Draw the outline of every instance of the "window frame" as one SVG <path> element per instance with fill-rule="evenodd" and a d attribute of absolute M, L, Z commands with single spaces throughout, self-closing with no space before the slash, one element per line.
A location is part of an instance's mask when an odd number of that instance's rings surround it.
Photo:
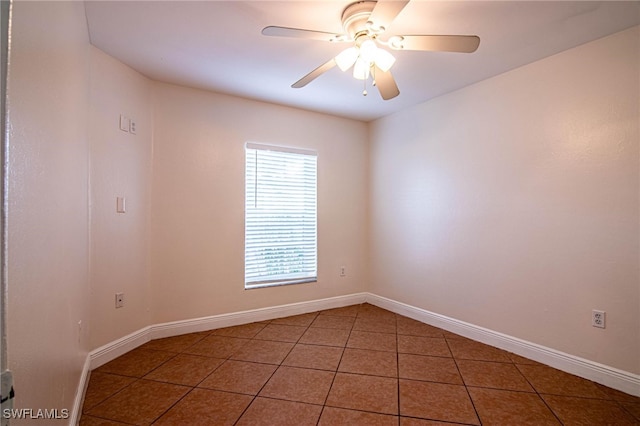
<path fill-rule="evenodd" d="M 278 286 L 317 282 L 318 276 L 318 170 L 317 164 L 318 153 L 314 150 L 292 147 L 280 146 L 251 142 L 245 143 L 244 183 L 244 290 Z M 301 241 L 303 245 L 313 243 L 312 250 L 304 249 L 303 270 L 299 276 L 292 274 L 283 274 L 275 278 L 270 279 L 271 274 L 264 274 L 248 278 L 248 270 L 248 227 L 251 222 L 250 217 L 249 202 L 251 193 L 257 203 L 258 170 L 258 157 L 260 151 L 267 152 L 271 155 L 278 153 L 307 156 L 302 160 L 306 167 L 310 166 L 308 162 L 312 156 L 313 176 L 312 180 L 313 186 L 309 188 L 308 178 L 302 177 L 302 185 L 304 189 L 304 196 L 309 195 L 306 191 L 312 189 L 313 199 L 313 214 L 311 232 L 309 228 L 309 217 L 304 217 L 301 227 L 305 235 Z M 255 151 L 256 170 L 252 175 L 254 179 L 249 179 L 250 159 L 251 151 Z M 298 214 L 307 214 L 309 209 L 306 205 L 300 210 L 293 210 Z M 288 170 L 285 166 L 280 170 Z M 249 266 L 256 266 L 255 262 Z M 270 199 L 266 198 L 267 205 Z M 312 268 L 307 267 L 312 264 Z"/>

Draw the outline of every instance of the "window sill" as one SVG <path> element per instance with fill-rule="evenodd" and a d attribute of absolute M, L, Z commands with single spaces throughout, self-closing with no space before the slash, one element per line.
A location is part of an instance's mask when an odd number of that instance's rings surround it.
<path fill-rule="evenodd" d="M 245 290 L 250 290 L 263 288 L 270 287 L 274 287 L 300 284 L 317 282 L 317 277 L 310 278 L 306 278 L 293 280 L 273 281 L 262 282 L 254 283 L 249 284 L 245 283 Z"/>

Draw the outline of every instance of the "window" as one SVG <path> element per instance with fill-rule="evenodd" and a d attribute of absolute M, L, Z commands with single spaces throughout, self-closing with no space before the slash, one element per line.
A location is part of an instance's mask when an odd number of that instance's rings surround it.
<path fill-rule="evenodd" d="M 247 143 L 246 147 L 245 192 L 245 288 L 252 288 L 276 285 L 292 284 L 316 281 L 317 277 L 317 154 L 311 151 Z"/>

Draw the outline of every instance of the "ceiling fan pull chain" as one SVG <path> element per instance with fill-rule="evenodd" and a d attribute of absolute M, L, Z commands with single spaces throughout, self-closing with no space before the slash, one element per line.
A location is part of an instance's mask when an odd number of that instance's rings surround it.
<path fill-rule="evenodd" d="M 371 66 L 372 70 L 371 74 L 372 76 L 372 86 L 376 87 L 376 67 L 373 65 Z"/>
<path fill-rule="evenodd" d="M 363 96 L 367 96 L 366 84 L 367 80 L 365 77 L 363 80 L 363 85 L 364 87 L 363 92 Z"/>

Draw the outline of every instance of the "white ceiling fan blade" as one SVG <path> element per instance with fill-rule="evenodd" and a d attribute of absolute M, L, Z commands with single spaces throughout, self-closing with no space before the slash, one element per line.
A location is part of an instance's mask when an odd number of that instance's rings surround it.
<path fill-rule="evenodd" d="M 378 1 L 371 14 L 369 20 L 377 27 L 390 28 L 388 27 L 409 2 L 409 0 L 378 0 Z"/>
<path fill-rule="evenodd" d="M 376 85 L 380 94 L 384 100 L 389 100 L 399 95 L 400 92 L 394 79 L 390 71 L 384 72 L 376 66 L 375 73 L 375 77 Z"/>
<path fill-rule="evenodd" d="M 291 28 L 275 26 L 267 26 L 262 30 L 262 34 L 266 36 L 289 37 L 294 38 L 311 39 L 325 41 L 342 41 L 337 34 L 319 31 L 303 29 Z"/>
<path fill-rule="evenodd" d="M 306 75 L 296 82 L 290 87 L 294 88 L 302 88 L 325 72 L 336 66 L 336 63 L 334 57 L 327 62 L 321 65 Z"/>
<path fill-rule="evenodd" d="M 398 50 L 440 51 L 445 52 L 471 53 L 477 50 L 480 42 L 480 37 L 473 35 L 411 35 L 409 36 L 394 36 L 389 39 L 388 46 L 393 49 Z"/>

